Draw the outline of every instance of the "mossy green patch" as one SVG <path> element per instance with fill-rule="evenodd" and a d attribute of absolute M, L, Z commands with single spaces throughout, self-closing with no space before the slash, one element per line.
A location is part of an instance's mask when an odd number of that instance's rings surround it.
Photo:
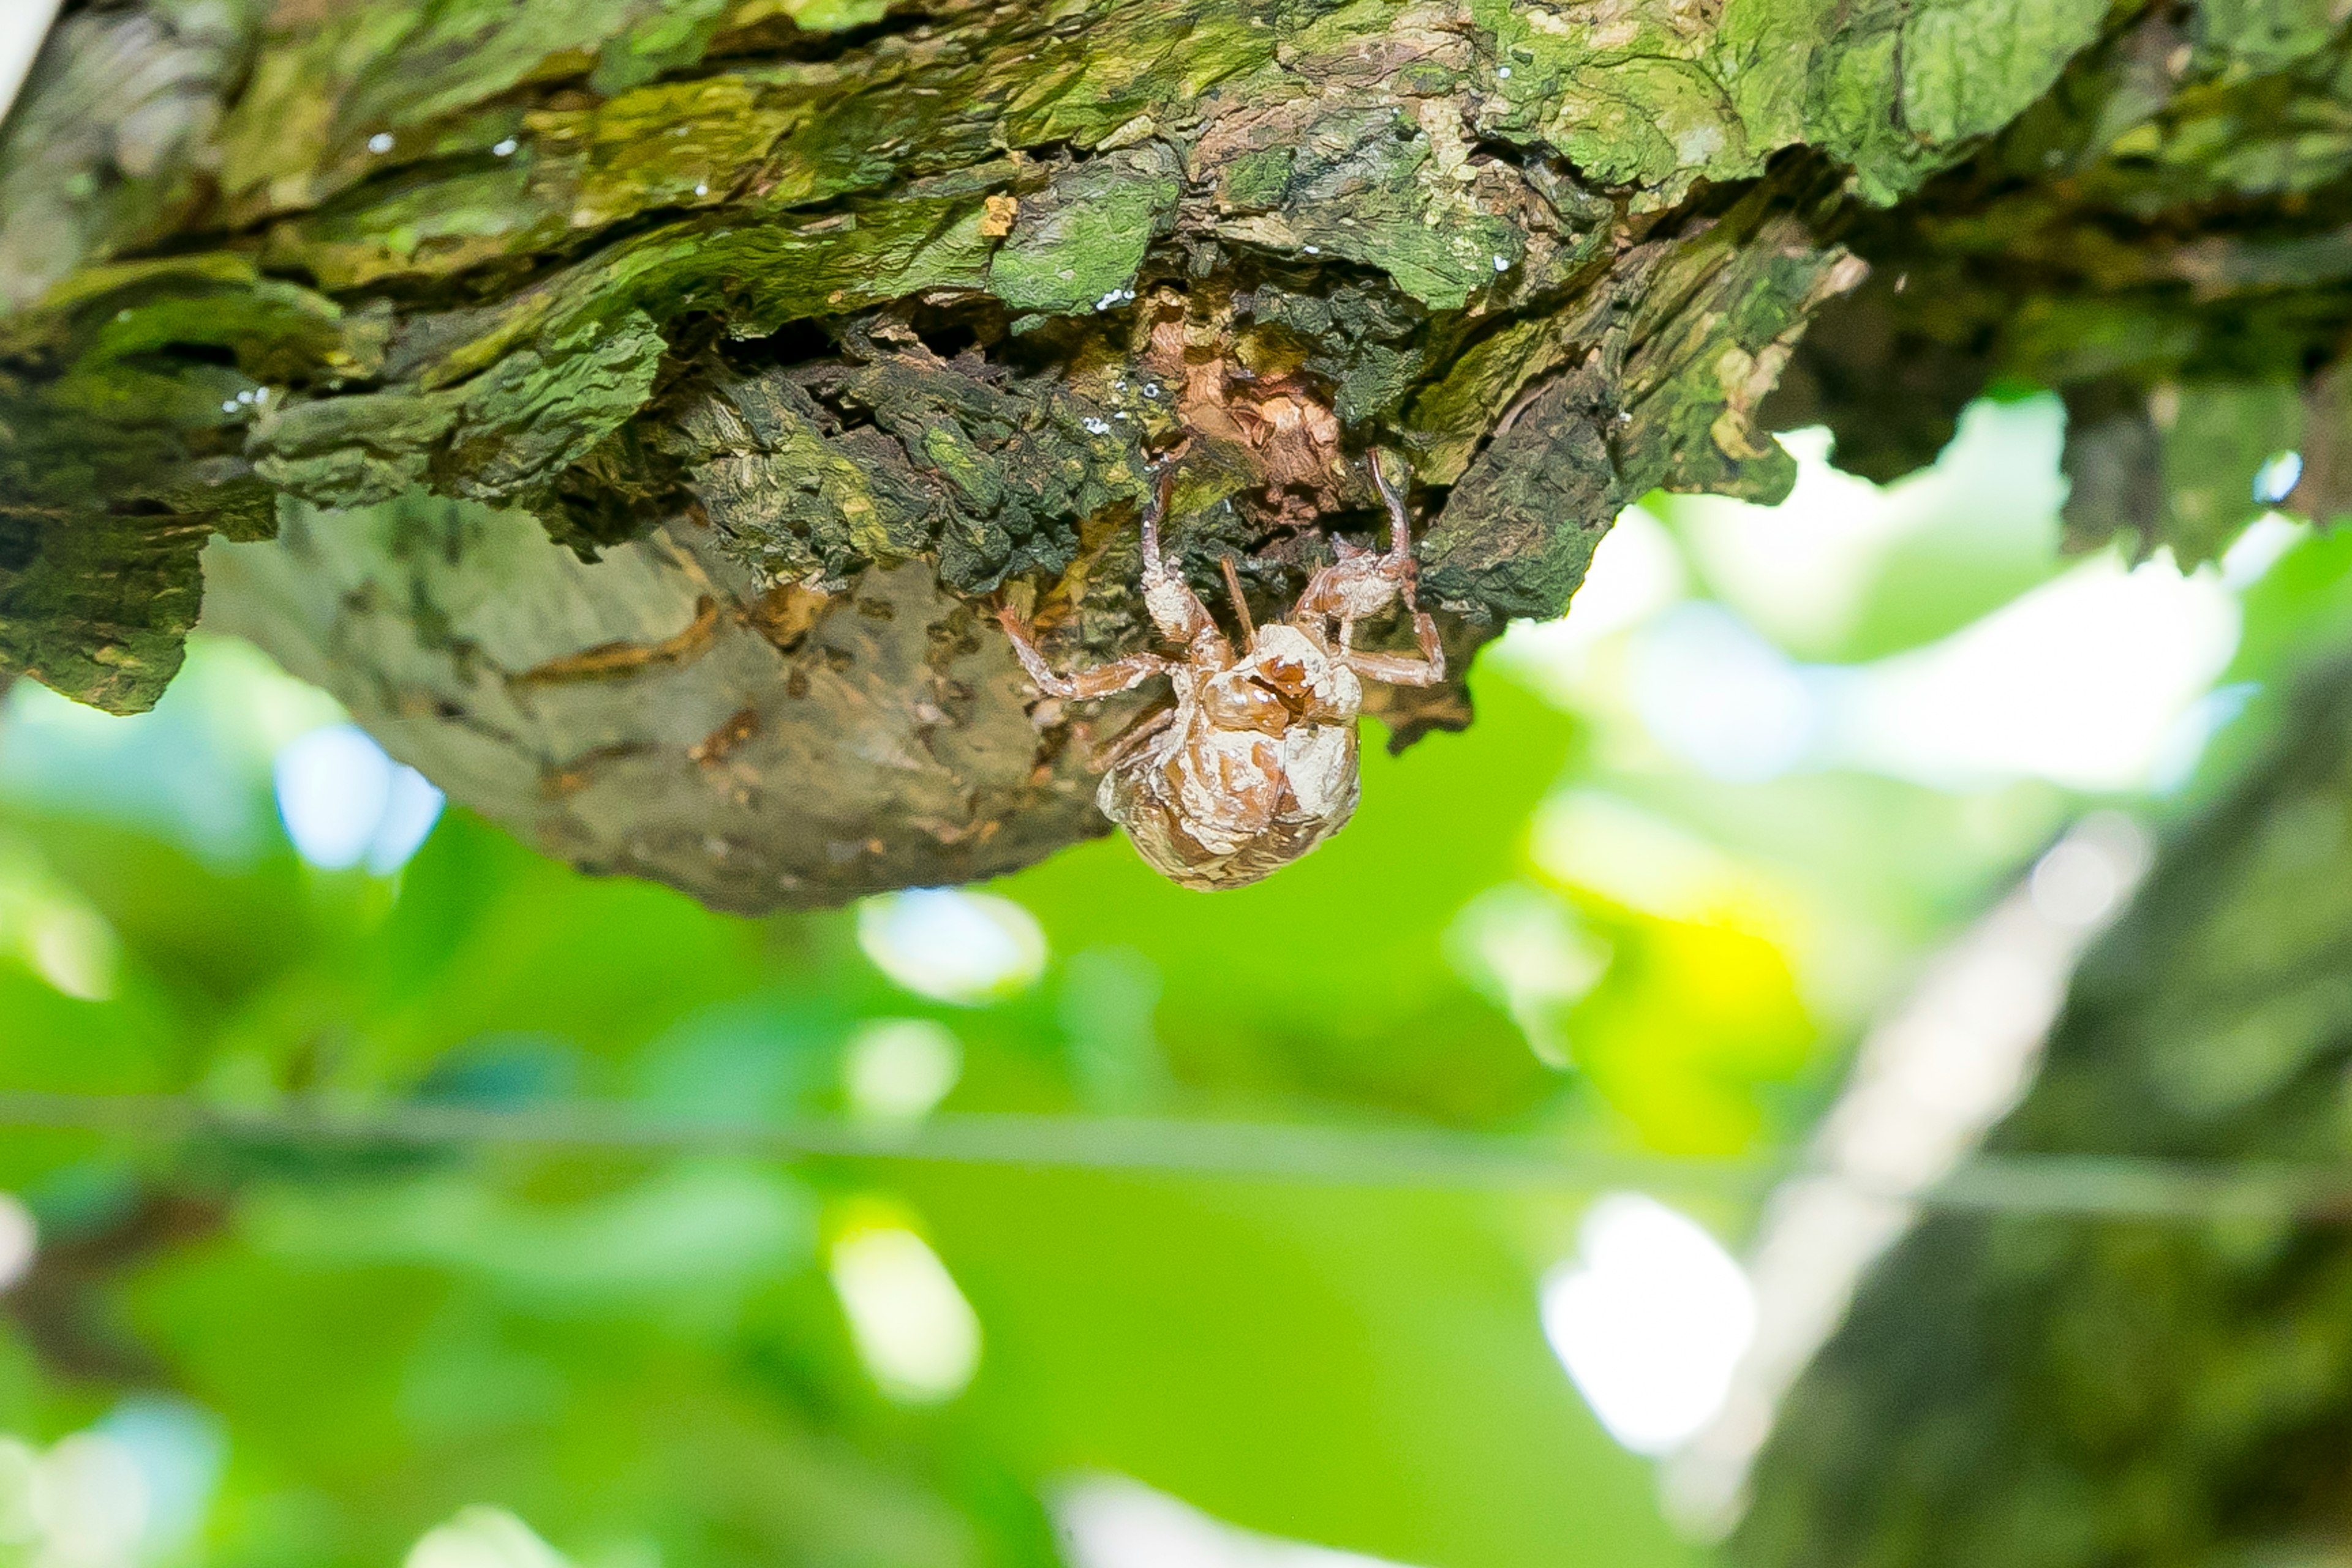
<path fill-rule="evenodd" d="M 1090 159 L 1059 172 L 1040 193 L 1021 196 L 1018 218 L 989 266 L 989 289 L 1013 310 L 1062 315 L 1088 312 L 1118 304 L 1120 292 L 1132 284 L 1152 241 L 1168 231 L 1181 194 L 1180 171 L 1173 152 L 1157 142 Z"/>

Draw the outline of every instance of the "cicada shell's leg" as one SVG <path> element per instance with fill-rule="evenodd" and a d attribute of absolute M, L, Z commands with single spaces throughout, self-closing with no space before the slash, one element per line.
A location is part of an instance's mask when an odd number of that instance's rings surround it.
<path fill-rule="evenodd" d="M 1090 759 L 1097 772 L 1108 772 L 1124 763 L 1149 742 L 1167 730 L 1176 718 L 1176 708 L 1162 709 L 1146 716 Z"/>
<path fill-rule="evenodd" d="M 1425 613 L 1416 613 L 1416 628 L 1420 635 L 1421 653 L 1414 655 L 1352 650 L 1344 655 L 1345 661 L 1360 677 L 1395 686 L 1422 687 L 1435 685 L 1445 678 L 1445 662 L 1443 648 L 1437 642 L 1434 625 Z"/>
<path fill-rule="evenodd" d="M 1392 528 L 1391 549 L 1381 563 L 1401 604 L 1412 617 L 1419 656 L 1355 652 L 1351 647 L 1352 623 L 1341 623 L 1341 654 L 1359 675 L 1393 685 L 1432 686 L 1444 679 L 1445 658 L 1433 617 L 1418 605 L 1416 596 L 1416 563 L 1412 557 L 1409 521 L 1402 500 L 1385 475 L 1376 451 L 1369 458 L 1375 482 L 1390 510 Z"/>
<path fill-rule="evenodd" d="M 1381 454 L 1372 454 L 1371 477 L 1381 489 L 1381 499 L 1388 501 L 1389 526 L 1395 530 L 1395 542 L 1380 560 L 1397 585 L 1397 597 L 1413 617 L 1413 640 L 1421 648 L 1421 657 L 1409 654 L 1358 654 L 1350 645 L 1356 626 L 1340 622 L 1340 656 L 1358 675 L 1395 687 L 1433 687 L 1446 677 L 1446 647 L 1437 640 L 1437 625 L 1413 597 L 1413 532 L 1404 518 L 1404 501 L 1381 470 Z"/>
<path fill-rule="evenodd" d="M 1254 635 L 1255 628 L 1233 556 L 1229 553 L 1221 559 L 1221 567 L 1231 604 L 1244 640 L 1247 642 Z"/>
<path fill-rule="evenodd" d="M 1389 512 L 1391 525 L 1391 549 L 1379 562 L 1381 580 L 1413 619 L 1422 660 L 1433 669 L 1426 681 L 1403 683 L 1433 684 L 1444 677 L 1444 658 L 1433 620 L 1416 603 L 1416 563 L 1412 557 L 1410 519 L 1403 498 L 1388 475 L 1377 448 L 1368 454 L 1368 466 Z M 1342 623 L 1340 644 L 1343 656 L 1352 652 L 1352 621 Z"/>
<path fill-rule="evenodd" d="M 1179 663 L 1152 654 L 1139 655 L 1064 676 L 1051 668 L 1037 647 L 1032 630 L 1010 607 L 999 610 L 999 619 L 1030 678 L 1042 692 L 1060 698 L 1100 698 L 1129 690 L 1157 676 L 1180 667 Z"/>
<path fill-rule="evenodd" d="M 1230 651 L 1204 605 L 1161 551 L 1158 528 L 1170 500 L 1174 477 L 1171 469 L 1162 472 L 1143 514 L 1141 587 L 1147 608 L 1162 636 L 1191 647 L 1203 644 L 1202 652 L 1215 656 L 1218 663 L 1230 662 Z"/>
<path fill-rule="evenodd" d="M 1410 605 L 1411 602 L 1412 549 L 1410 521 L 1404 500 L 1388 477 L 1377 448 L 1369 453 L 1366 462 L 1390 514 L 1391 528 L 1391 549 L 1381 562 L 1384 575 L 1397 585 Z"/>
<path fill-rule="evenodd" d="M 1344 658 L 1351 653 L 1354 624 L 1381 614 L 1401 600 L 1419 618 L 1413 595 L 1414 574 L 1409 513 L 1375 451 L 1366 461 L 1389 512 L 1391 528 L 1391 548 L 1385 554 L 1350 550 L 1342 544 L 1339 563 L 1312 574 L 1294 611 L 1293 620 L 1326 619 L 1338 625 L 1337 648 Z"/>

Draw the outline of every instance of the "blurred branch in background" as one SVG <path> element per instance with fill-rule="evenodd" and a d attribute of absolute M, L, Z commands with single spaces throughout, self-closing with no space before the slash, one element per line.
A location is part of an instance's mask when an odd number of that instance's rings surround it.
<path fill-rule="evenodd" d="M 1924 1205 L 2054 1213 L 2231 1217 L 2229 1209 L 2207 1206 L 2254 1173 L 2221 1165 L 2203 1171 L 2204 1191 L 2182 1166 L 2130 1159 L 2089 1168 L 2060 1158 L 1976 1153 L 1984 1134 L 2024 1093 L 2081 951 L 2122 910 L 2145 872 L 2152 846 L 2136 823 L 2109 811 L 2077 824 L 1992 912 L 1933 962 L 1914 995 L 1864 1040 L 1845 1089 L 1817 1126 L 1810 1165 L 1774 1192 L 1748 1251 L 1758 1326 L 1713 1420 L 1674 1455 L 1665 1478 L 1671 1504 L 1695 1529 L 1718 1535 L 1737 1519 L 1749 1467 L 1785 1392 L 1843 1319 L 1864 1271 L 1916 1221 Z M 2315 1192 L 2268 1210 L 2313 1217 L 2338 1201 Z M 2095 1170 L 2101 1175 L 2074 1192 L 2077 1206 L 2036 1203 L 2036 1194 L 2061 1195 Z M 2168 1209 L 2160 1194 L 2188 1195 L 2207 1200 Z"/>
<path fill-rule="evenodd" d="M 28 72 L 62 0 L 14 0 L 0 15 L 0 120 L 4 120 Z"/>
<path fill-rule="evenodd" d="M 2206 1228 L 2161 1228 L 2124 1215 L 2052 1226 L 1993 1213 L 1929 1215 L 1887 1257 L 1788 1399 L 1752 1472 L 1753 1502 L 1729 1542 L 1733 1561 L 1760 1566 L 1865 1562 L 1879 1564 L 2339 1562 L 2352 1539 L 2342 1479 L 2352 1428 L 2352 1251 L 2339 1225 L 2294 1226 L 2279 1216 Z M 2342 1151 L 2352 1095 L 2352 667 L 2338 658 L 2303 681 L 2269 754 L 2213 806 L 2171 835 L 2137 902 L 2077 972 L 2034 1086 L 1989 1139 L 1989 1158 L 2099 1159 L 2123 1153 L 2245 1169 Z"/>

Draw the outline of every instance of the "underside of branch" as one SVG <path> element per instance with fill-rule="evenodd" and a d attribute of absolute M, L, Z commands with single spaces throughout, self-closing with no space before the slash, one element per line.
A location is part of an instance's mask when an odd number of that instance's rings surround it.
<path fill-rule="evenodd" d="M 2300 439 L 2310 507 L 2334 510 L 2332 374 L 2349 274 L 2340 28 L 2323 16 L 2051 0 L 1551 4 L 623 0 L 535 7 L 403 0 L 122 0 L 74 10 L 57 28 L 0 146 L 0 664 L 119 711 L 152 703 L 200 610 L 333 690 L 392 748 L 465 801 L 580 865 L 653 875 L 735 909 L 993 875 L 1104 827 L 1090 792 L 1100 753 L 1150 700 L 1040 701 L 991 616 L 1012 605 L 1066 668 L 1148 647 L 1135 521 L 1160 468 L 1174 474 L 1168 538 L 1201 588 L 1232 559 L 1261 618 L 1382 516 L 1361 458 L 1384 447 L 1410 461 L 1421 585 L 1457 668 L 1510 617 L 1560 613 L 1614 513 L 1656 486 L 1777 500 L 1793 475 L 1770 424 L 1826 417 L 1856 467 L 1887 474 L 1931 458 L 1960 402 L 2004 378 L 2067 391 L 2080 526 L 2209 552 L 2250 515 L 2252 469 Z M 1396 742 L 1469 720 L 1458 685 L 1374 696 Z"/>

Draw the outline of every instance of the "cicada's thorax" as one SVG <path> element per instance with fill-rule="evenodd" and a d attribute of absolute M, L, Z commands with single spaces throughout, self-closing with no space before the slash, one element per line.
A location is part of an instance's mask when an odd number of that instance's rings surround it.
<path fill-rule="evenodd" d="M 1255 629 L 1246 655 L 1236 668 L 1263 688 L 1277 696 L 1295 716 L 1315 721 L 1353 721 L 1361 710 L 1362 690 L 1360 679 L 1334 653 L 1314 628 L 1278 621 Z"/>
<path fill-rule="evenodd" d="M 1177 708 L 1166 730 L 1106 775 L 1097 799 L 1104 812 L 1125 827 L 1145 858 L 1171 879 L 1195 887 L 1230 887 L 1255 880 L 1306 853 L 1346 822 L 1358 796 L 1357 718 L 1361 707 L 1361 684 L 1310 629 L 1278 622 L 1256 629 L 1244 656 L 1218 668 L 1184 670 L 1176 675 Z"/>

